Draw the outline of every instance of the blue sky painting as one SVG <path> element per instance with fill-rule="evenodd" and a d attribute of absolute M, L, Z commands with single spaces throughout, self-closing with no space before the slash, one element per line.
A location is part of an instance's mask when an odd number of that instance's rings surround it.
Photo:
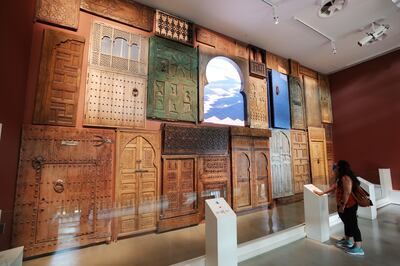
<path fill-rule="evenodd" d="M 272 127 L 276 128 L 289 129 L 291 125 L 290 118 L 290 105 L 289 101 L 288 80 L 287 75 L 282 74 L 274 70 L 270 71 L 270 91 L 271 107 Z"/>

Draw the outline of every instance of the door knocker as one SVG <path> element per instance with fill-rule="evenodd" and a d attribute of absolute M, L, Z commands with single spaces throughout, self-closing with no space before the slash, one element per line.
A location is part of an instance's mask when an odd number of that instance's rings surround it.
<path fill-rule="evenodd" d="M 58 181 L 53 182 L 53 187 L 54 191 L 58 193 L 62 193 L 64 190 L 64 181 L 60 179 L 56 180 Z"/>

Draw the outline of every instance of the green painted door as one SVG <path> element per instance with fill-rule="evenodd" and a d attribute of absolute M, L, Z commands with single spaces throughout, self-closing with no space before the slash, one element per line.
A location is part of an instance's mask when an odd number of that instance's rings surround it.
<path fill-rule="evenodd" d="M 156 37 L 150 37 L 149 72 L 147 99 L 147 117 L 152 118 L 175 121 L 187 121 L 196 122 L 198 109 L 197 105 L 198 101 L 198 92 L 197 88 L 198 76 L 198 55 L 196 49 L 176 42 Z"/>

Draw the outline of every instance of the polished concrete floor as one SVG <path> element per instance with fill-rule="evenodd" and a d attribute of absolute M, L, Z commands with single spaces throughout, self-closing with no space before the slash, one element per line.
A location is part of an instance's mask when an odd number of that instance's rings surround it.
<path fill-rule="evenodd" d="M 372 221 L 363 219 L 359 219 L 359 223 L 363 238 L 363 245 L 365 252 L 365 256 L 359 257 L 352 256 L 347 254 L 342 250 L 335 247 L 333 238 L 326 243 L 319 243 L 311 240 L 305 239 L 300 240 L 286 246 L 264 254 L 244 262 L 240 263 L 240 266 L 262 266 L 266 265 L 271 266 L 285 265 L 308 266 L 318 266 L 322 265 L 327 266 L 349 265 L 356 266 L 389 266 L 400 265 L 400 251 L 399 247 L 400 241 L 400 205 L 391 205 L 383 208 L 378 211 L 378 220 Z M 343 230 L 342 225 L 338 225 L 333 228 L 333 237 L 337 238 L 341 238 L 343 234 Z"/>
<path fill-rule="evenodd" d="M 133 266 L 137 265 L 144 266 L 149 266 L 168 265 L 183 261 L 204 255 L 205 251 L 204 239 L 205 229 L 204 223 L 196 226 L 159 234 L 148 234 L 120 240 L 115 243 L 98 245 L 79 249 L 63 251 L 51 256 L 47 256 L 30 260 L 24 262 L 24 266 L 42 266 L 55 265 L 60 266 L 89 265 L 102 266 L 115 265 L 122 266 L 126 265 Z M 238 233 L 238 243 L 245 242 L 304 223 L 304 212 L 303 201 L 282 205 L 269 209 L 238 216 Z M 332 213 L 335 209 L 334 199 L 330 198 L 330 210 Z"/>

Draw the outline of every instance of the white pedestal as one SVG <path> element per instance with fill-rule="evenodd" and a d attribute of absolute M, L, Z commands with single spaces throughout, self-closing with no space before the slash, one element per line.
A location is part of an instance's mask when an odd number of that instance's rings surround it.
<path fill-rule="evenodd" d="M 22 266 L 23 256 L 23 247 L 18 247 L 16 248 L 10 249 L 0 252 L 0 266 Z"/>
<path fill-rule="evenodd" d="M 222 198 L 218 198 L 216 199 L 210 199 L 206 200 L 206 207 L 205 209 L 206 223 L 206 266 L 232 266 L 237 265 L 237 220 L 236 215 L 230 207 L 228 203 Z"/>
<path fill-rule="evenodd" d="M 307 237 L 308 238 L 321 242 L 324 242 L 330 239 L 329 224 L 328 195 L 319 196 L 312 191 L 322 191 L 311 184 L 304 185 L 304 200 L 305 222 L 305 229 Z"/>
<path fill-rule="evenodd" d="M 390 169 L 386 168 L 387 169 L 379 169 L 379 175 L 382 192 L 382 196 L 383 198 L 390 197 L 390 193 L 393 189 L 392 185 L 391 174 Z"/>
<path fill-rule="evenodd" d="M 376 204 L 376 199 L 375 188 L 374 184 L 360 177 L 358 177 L 359 180 L 363 189 L 368 192 L 370 196 L 370 197 L 371 202 L 372 200 L 373 206 L 367 207 L 359 207 L 358 212 L 358 216 L 364 218 L 372 220 L 376 219 L 377 215 Z"/>

